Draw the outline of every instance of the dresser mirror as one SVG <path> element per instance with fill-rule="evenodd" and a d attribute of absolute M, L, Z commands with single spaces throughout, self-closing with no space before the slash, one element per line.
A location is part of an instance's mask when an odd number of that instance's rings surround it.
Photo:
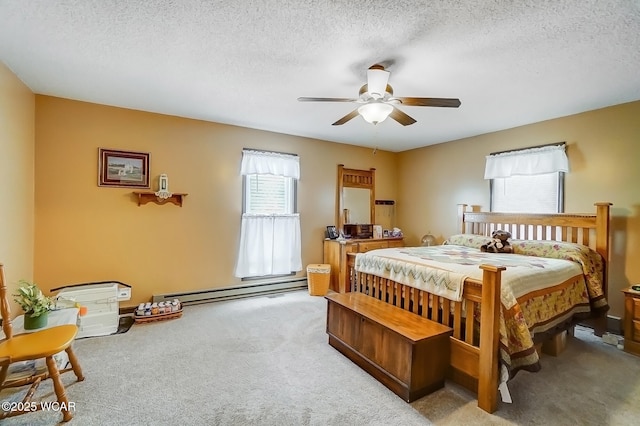
<path fill-rule="evenodd" d="M 369 204 L 370 202 L 370 190 L 362 188 L 353 188 L 347 187 L 343 189 L 343 196 L 344 206 L 343 213 L 348 212 L 344 219 L 346 224 L 372 224 L 370 216 L 371 212 Z"/>
<path fill-rule="evenodd" d="M 363 230 L 359 232 L 363 235 L 350 235 L 355 238 L 361 237 L 370 238 L 370 227 L 374 223 L 375 215 L 375 169 L 363 170 L 345 168 L 341 163 L 338 167 L 338 200 L 336 212 L 336 222 L 343 234 L 351 234 L 354 229 Z M 369 227 L 361 227 L 347 226 L 345 229 L 345 225 L 369 225 Z"/>

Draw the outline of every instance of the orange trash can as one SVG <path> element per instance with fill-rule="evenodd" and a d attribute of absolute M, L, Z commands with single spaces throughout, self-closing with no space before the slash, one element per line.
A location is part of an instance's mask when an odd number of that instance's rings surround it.
<path fill-rule="evenodd" d="M 327 264 L 311 264 L 307 266 L 307 275 L 309 294 L 313 296 L 324 296 L 327 292 L 329 287 L 330 279 L 331 266 Z"/>

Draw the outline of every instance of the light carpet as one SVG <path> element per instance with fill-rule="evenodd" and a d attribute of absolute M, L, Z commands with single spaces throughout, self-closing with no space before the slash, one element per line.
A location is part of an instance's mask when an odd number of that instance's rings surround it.
<path fill-rule="evenodd" d="M 76 382 L 72 372 L 63 375 L 68 397 L 76 406 L 74 417 L 68 425 L 459 425 L 636 425 L 640 416 L 640 359 L 602 342 L 587 329 L 577 328 L 576 338 L 568 338 L 568 348 L 558 357 L 542 356 L 542 371 L 535 373 L 520 372 L 509 384 L 514 404 L 500 403 L 497 413 L 489 414 L 477 408 L 474 395 L 453 383 L 409 405 L 327 344 L 326 329 L 326 300 L 301 291 L 256 297 L 185 307 L 182 319 L 134 325 L 128 333 L 77 340 L 74 345 L 86 377 L 84 382 Z M 54 425 L 62 419 L 60 413 L 42 411 L 5 420 L 4 425 Z M 55 399 L 48 380 L 37 393 L 47 400 Z M 3 390 L 0 399 L 7 399 L 16 390 Z"/>

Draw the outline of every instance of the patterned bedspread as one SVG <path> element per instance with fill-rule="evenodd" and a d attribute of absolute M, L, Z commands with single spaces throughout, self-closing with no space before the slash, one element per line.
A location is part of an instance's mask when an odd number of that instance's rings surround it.
<path fill-rule="evenodd" d="M 550 330 L 577 316 L 588 316 L 593 309 L 606 310 L 608 306 L 602 290 L 603 263 L 600 255 L 586 247 L 570 243 L 543 241 L 513 241 L 514 254 L 486 253 L 478 249 L 481 244 L 487 241 L 486 237 L 463 235 L 450 238 L 447 245 L 426 247 L 416 247 L 373 250 L 356 256 L 355 270 L 391 279 L 397 282 L 454 300 L 461 300 L 465 278 L 483 279 L 479 264 L 493 264 L 507 267 L 502 274 L 500 333 L 500 345 L 501 359 L 511 377 L 520 369 L 535 371 L 540 369 L 538 355 L 534 347 L 534 334 Z"/>

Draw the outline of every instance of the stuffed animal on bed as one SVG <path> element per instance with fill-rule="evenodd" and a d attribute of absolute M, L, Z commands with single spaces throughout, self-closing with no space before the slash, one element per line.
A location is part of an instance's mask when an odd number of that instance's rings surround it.
<path fill-rule="evenodd" d="M 507 231 L 501 230 L 497 230 L 492 233 L 490 242 L 483 244 L 480 248 L 482 252 L 499 253 L 512 253 L 513 249 L 508 240 L 512 235 Z"/>

